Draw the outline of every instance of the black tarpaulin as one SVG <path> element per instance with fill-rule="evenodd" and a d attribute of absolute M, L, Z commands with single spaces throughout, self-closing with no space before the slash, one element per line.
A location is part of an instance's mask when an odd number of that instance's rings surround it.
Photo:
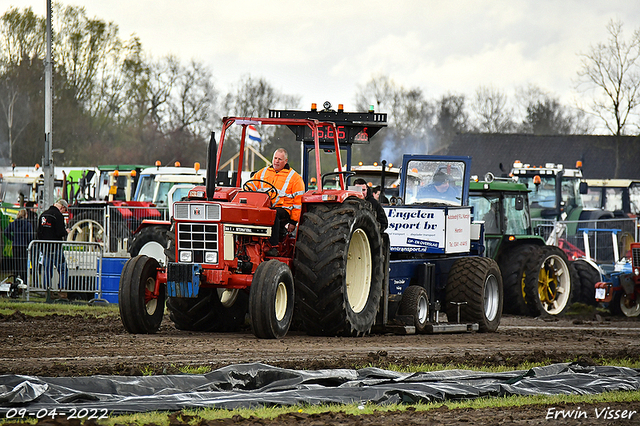
<path fill-rule="evenodd" d="M 17 409 L 27 409 L 28 413 L 46 412 L 55 408 L 59 414 L 75 410 L 107 410 L 112 414 L 118 414 L 161 410 L 166 411 L 203 407 L 231 409 L 242 407 L 364 403 L 384 404 L 411 403 L 520 395 L 595 394 L 610 391 L 630 391 L 640 389 L 640 370 L 621 367 L 603 366 L 584 366 L 566 363 L 509 372 L 493 373 L 458 370 L 418 373 L 400 373 L 376 368 L 323 370 L 312 371 L 284 369 L 258 363 L 228 366 L 203 375 L 114 376 L 62 377 L 41 377 L 17 375 L 0 375 L 0 412 L 4 418 L 9 414 L 15 415 Z"/>

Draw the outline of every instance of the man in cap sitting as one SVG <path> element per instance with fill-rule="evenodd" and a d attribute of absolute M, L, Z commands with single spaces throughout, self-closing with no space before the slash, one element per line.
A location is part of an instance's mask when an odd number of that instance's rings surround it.
<path fill-rule="evenodd" d="M 435 198 L 447 200 L 454 202 L 459 200 L 459 191 L 455 189 L 451 182 L 451 176 L 443 171 L 437 171 L 433 176 L 431 183 L 418 192 L 418 198 Z"/>

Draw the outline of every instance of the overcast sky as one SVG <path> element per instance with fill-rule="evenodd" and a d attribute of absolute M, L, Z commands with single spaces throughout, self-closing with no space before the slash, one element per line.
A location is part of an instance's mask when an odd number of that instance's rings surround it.
<path fill-rule="evenodd" d="M 558 96 L 567 104 L 575 98 L 574 84 L 580 65 L 579 53 L 586 53 L 592 45 L 607 40 L 606 24 L 612 19 L 622 20 L 627 37 L 640 27 L 640 0 L 441 0 L 366 0 L 279 1 L 239 0 L 68 0 L 63 4 L 85 6 L 88 15 L 118 24 L 122 39 L 134 34 L 139 36 L 146 51 L 158 58 L 172 52 L 185 63 L 192 58 L 211 66 L 218 90 L 226 94 L 242 76 L 262 77 L 282 93 L 300 96 L 304 110 L 313 102 L 343 103 L 346 110 L 353 110 L 355 93 L 375 75 L 385 75 L 406 88 L 420 87 L 427 98 L 436 98 L 449 92 L 473 95 L 480 85 L 491 86 L 502 90 L 511 98 L 516 87 L 533 84 Z M 0 0 L 5 6 L 30 7 L 44 17 L 46 0 Z"/>

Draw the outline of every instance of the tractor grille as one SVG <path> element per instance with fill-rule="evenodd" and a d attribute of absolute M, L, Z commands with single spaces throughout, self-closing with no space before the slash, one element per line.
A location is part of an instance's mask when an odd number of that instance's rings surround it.
<path fill-rule="evenodd" d="M 221 212 L 221 208 L 219 204 L 189 203 L 174 203 L 174 217 L 179 220 L 214 221 L 220 220 Z"/>
<path fill-rule="evenodd" d="M 197 263 L 204 263 L 205 259 L 205 252 L 218 252 L 218 224 L 188 223 L 178 223 L 178 252 L 183 251 L 190 251 L 192 254 L 192 262 Z"/>
<path fill-rule="evenodd" d="M 640 267 L 640 247 L 633 247 L 632 250 L 632 266 L 635 267 Z"/>

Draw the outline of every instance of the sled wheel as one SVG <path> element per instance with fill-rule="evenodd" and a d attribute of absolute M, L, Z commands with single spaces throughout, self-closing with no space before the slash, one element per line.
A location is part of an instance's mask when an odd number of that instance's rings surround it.
<path fill-rule="evenodd" d="M 474 257 L 458 259 L 450 269 L 446 289 L 446 296 L 445 311 L 450 322 L 457 321 L 458 303 L 465 303 L 460 306 L 460 320 L 463 324 L 467 322 L 478 323 L 480 332 L 493 332 L 497 330 L 501 319 L 503 303 L 503 288 L 500 270 L 496 262 L 490 258 Z"/>
<path fill-rule="evenodd" d="M 546 315 L 560 315 L 569 307 L 571 299 L 572 281 L 571 272 L 566 254 L 558 247 L 552 246 L 542 246 L 534 255 L 531 269 L 527 273 L 525 281 L 525 290 L 527 302 L 534 301 L 534 303 L 526 303 L 530 309 L 529 314 L 533 316 Z"/>
<path fill-rule="evenodd" d="M 333 336 L 337 335 L 360 336 L 369 333 L 377 315 L 382 289 L 384 259 L 381 251 L 382 241 L 377 220 L 369 202 L 355 198 L 349 198 L 342 203 L 318 204 L 309 205 L 299 224 L 294 264 L 296 272 L 296 291 L 298 311 L 307 334 Z"/>
<path fill-rule="evenodd" d="M 157 332 L 160 326 L 164 312 L 165 288 L 162 283 L 156 293 L 156 280 L 159 264 L 155 259 L 140 255 L 128 260 L 122 272 L 119 293 L 119 308 L 122 321 L 125 328 L 131 334 L 148 334 Z"/>
<path fill-rule="evenodd" d="M 252 329 L 255 336 L 259 338 L 270 339 L 284 337 L 288 331 L 293 317 L 294 295 L 294 283 L 292 273 L 287 265 L 277 260 L 273 259 L 262 263 L 256 269 L 251 285 L 249 299 L 249 312 Z"/>
<path fill-rule="evenodd" d="M 145 228 L 144 228 L 134 236 L 129 247 L 129 252 L 132 258 L 138 255 L 145 255 L 156 259 L 160 265 L 166 267 L 167 265 L 167 258 L 165 254 L 165 249 L 167 248 L 169 241 L 167 237 L 167 231 L 166 227 L 160 226 L 150 226 Z"/>
<path fill-rule="evenodd" d="M 402 295 L 399 307 L 399 315 L 411 315 L 414 319 L 414 324 L 417 333 L 423 333 L 429 320 L 429 304 L 427 292 L 422 286 L 412 285 L 407 288 Z"/>

